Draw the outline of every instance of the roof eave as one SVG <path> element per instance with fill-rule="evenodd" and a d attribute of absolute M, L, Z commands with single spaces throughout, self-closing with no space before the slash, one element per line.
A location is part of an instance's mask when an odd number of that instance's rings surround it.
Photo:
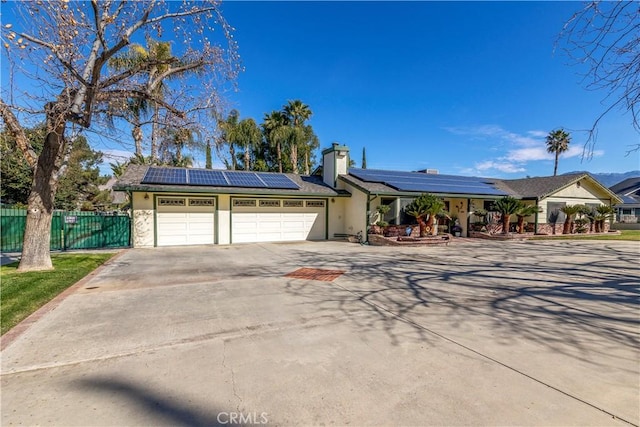
<path fill-rule="evenodd" d="M 344 193 L 333 191 L 333 193 L 300 192 L 281 190 L 274 189 L 269 192 L 261 191 L 251 188 L 231 188 L 227 189 L 195 187 L 172 186 L 162 187 L 150 185 L 138 184 L 131 184 L 127 185 L 123 185 L 113 186 L 119 191 L 145 192 L 168 193 L 196 193 L 200 194 L 204 193 L 219 194 L 253 194 L 259 196 L 272 196 L 276 195 L 308 197 L 350 197 L 350 193 Z"/>

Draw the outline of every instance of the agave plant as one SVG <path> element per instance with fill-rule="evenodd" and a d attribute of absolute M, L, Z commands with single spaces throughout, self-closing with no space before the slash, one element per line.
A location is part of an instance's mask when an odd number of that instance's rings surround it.
<path fill-rule="evenodd" d="M 524 233 L 524 224 L 525 218 L 531 215 L 541 212 L 541 208 L 535 205 L 531 205 L 521 204 L 520 209 L 515 212 L 518 220 L 517 229 L 518 233 L 520 234 Z"/>
<path fill-rule="evenodd" d="M 415 217 L 420 227 L 420 237 L 425 237 L 427 234 L 427 229 L 428 227 L 433 235 L 437 235 L 437 227 L 434 227 L 435 217 L 444 210 L 445 204 L 443 200 L 437 196 L 430 194 L 422 194 L 404 209 L 407 214 Z"/>
<path fill-rule="evenodd" d="M 510 196 L 506 196 L 501 199 L 497 200 L 493 205 L 493 209 L 501 214 L 502 230 L 503 235 L 509 232 L 510 217 L 517 212 L 522 206 L 522 202 L 515 198 Z"/>
<path fill-rule="evenodd" d="M 559 209 L 566 215 L 565 220 L 563 227 L 563 234 L 571 234 L 573 229 L 573 225 L 576 214 L 582 211 L 584 205 L 567 205 Z"/>

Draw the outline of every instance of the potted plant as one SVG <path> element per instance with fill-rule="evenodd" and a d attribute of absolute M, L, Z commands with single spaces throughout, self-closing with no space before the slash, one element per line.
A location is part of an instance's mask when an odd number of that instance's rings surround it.
<path fill-rule="evenodd" d="M 451 231 L 454 236 L 459 237 L 460 237 L 462 232 L 462 228 L 459 224 L 455 224 L 455 225 L 451 227 Z"/>

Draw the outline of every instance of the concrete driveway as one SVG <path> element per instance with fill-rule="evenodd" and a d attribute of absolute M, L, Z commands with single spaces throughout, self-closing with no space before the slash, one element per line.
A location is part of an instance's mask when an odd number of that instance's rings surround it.
<path fill-rule="evenodd" d="M 442 247 L 414 248 L 371 247 L 335 242 L 128 250 L 30 328 L 2 352 L 2 425 L 224 425 L 232 424 L 331 425 L 640 425 L 640 283 L 639 244 L 631 242 L 469 242 Z M 302 267 L 345 271 L 331 282 L 284 276 Z"/>

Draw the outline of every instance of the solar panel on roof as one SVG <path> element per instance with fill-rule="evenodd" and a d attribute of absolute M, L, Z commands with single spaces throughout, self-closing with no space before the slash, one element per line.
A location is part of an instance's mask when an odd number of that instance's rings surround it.
<path fill-rule="evenodd" d="M 431 192 L 436 193 L 469 194 L 498 195 L 506 195 L 506 193 L 490 185 L 442 185 L 423 183 L 418 183 L 396 182 L 392 180 L 384 183 L 401 191 Z"/>
<path fill-rule="evenodd" d="M 186 171 L 185 169 L 165 168 L 150 167 L 147 171 L 141 183 L 168 184 L 175 184 L 184 185 L 188 184 Z"/>
<path fill-rule="evenodd" d="M 265 183 L 258 178 L 255 173 L 251 172 L 229 171 L 225 171 L 224 173 L 228 181 L 230 186 L 245 187 L 265 188 L 266 187 Z"/>
<path fill-rule="evenodd" d="M 493 183 L 484 178 L 460 176 L 430 174 L 415 172 L 389 171 L 359 169 L 353 168 L 348 172 L 357 178 L 367 182 L 383 183 L 400 191 L 430 192 L 439 193 L 467 194 L 471 193 L 489 195 L 505 195 L 508 194 L 495 187 Z"/>
<path fill-rule="evenodd" d="M 149 167 L 141 183 L 148 184 L 169 184 L 222 187 L 264 188 L 283 189 L 298 189 L 301 187 L 284 174 L 272 173 L 259 173 L 244 171 L 230 171 L 176 168 Z"/>
<path fill-rule="evenodd" d="M 256 176 L 264 182 L 266 186 L 270 188 L 287 189 L 300 189 L 299 185 L 292 181 L 290 178 L 283 174 L 267 173 L 256 173 Z"/>
<path fill-rule="evenodd" d="M 218 186 L 228 186 L 228 183 L 223 171 L 205 170 L 200 170 L 192 169 L 188 171 L 188 180 L 190 185 Z"/>

